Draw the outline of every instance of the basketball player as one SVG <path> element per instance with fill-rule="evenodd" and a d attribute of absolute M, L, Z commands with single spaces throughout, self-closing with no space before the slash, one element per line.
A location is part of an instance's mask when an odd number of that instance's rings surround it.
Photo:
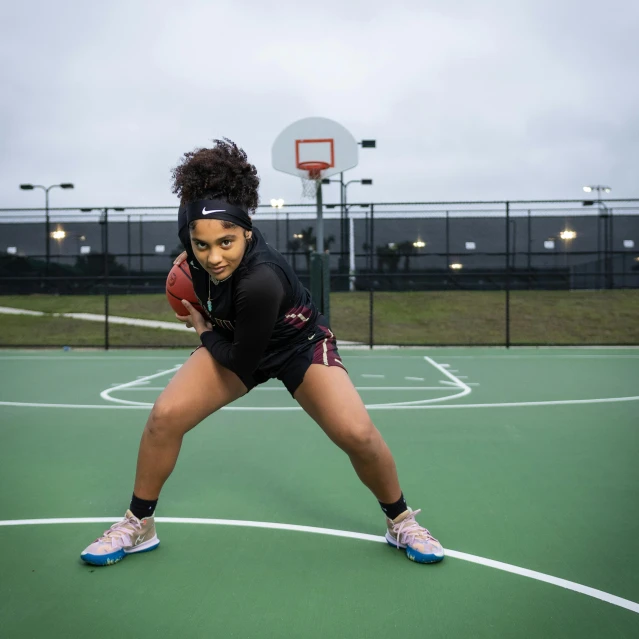
<path fill-rule="evenodd" d="M 133 553 L 149 551 L 160 545 L 153 517 L 162 487 L 175 466 L 184 435 L 208 416 L 251 391 L 255 386 L 273 378 L 280 379 L 293 397 L 335 444 L 348 455 L 356 473 L 377 499 L 386 517 L 386 541 L 406 553 L 409 559 L 425 564 L 443 560 L 444 552 L 440 543 L 423 527 L 418 524 L 403 495 L 391 452 L 372 422 L 339 356 L 334 334 L 284 257 L 268 245 L 250 218 L 257 206 L 259 180 L 255 167 L 248 162 L 245 152 L 229 140 L 215 140 L 214 147 L 186 153 L 181 163 L 173 172 L 173 192 L 180 196 L 179 237 L 186 251 L 175 263 L 187 258 L 195 291 L 206 317 L 184 300 L 185 313 L 177 318 L 196 330 L 202 343 L 173 377 L 153 406 L 141 438 L 132 501 L 124 517 L 81 553 L 82 560 L 93 565 L 110 565 Z"/>

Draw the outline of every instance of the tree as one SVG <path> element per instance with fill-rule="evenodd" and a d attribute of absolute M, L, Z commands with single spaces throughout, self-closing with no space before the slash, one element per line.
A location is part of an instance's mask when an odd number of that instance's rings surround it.
<path fill-rule="evenodd" d="M 410 257 L 416 253 L 414 245 L 411 241 L 404 241 L 397 244 L 397 250 L 398 254 L 404 256 L 405 259 L 404 264 L 404 271 L 407 272 L 410 270 Z"/>
<path fill-rule="evenodd" d="M 397 245 L 391 242 L 390 244 L 382 245 L 376 247 L 376 253 L 378 257 L 378 267 L 380 272 L 384 272 L 384 266 L 387 266 L 389 272 L 393 273 L 397 271 L 399 262 L 401 257 L 397 249 Z"/>
<path fill-rule="evenodd" d="M 299 235 L 301 235 L 300 242 L 301 242 L 301 246 L 305 254 L 307 270 L 310 270 L 310 261 L 311 253 L 316 250 L 317 240 L 312 226 L 307 227 L 309 228 L 302 229 Z M 333 234 L 324 239 L 324 250 L 330 250 L 330 246 L 334 243 L 336 238 Z"/>

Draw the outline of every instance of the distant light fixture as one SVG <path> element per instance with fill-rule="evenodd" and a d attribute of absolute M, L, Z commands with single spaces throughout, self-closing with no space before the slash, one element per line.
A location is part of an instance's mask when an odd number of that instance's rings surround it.
<path fill-rule="evenodd" d="M 562 230 L 559 235 L 561 239 L 565 241 L 569 241 L 575 239 L 577 236 L 576 232 L 571 230 Z"/>
<path fill-rule="evenodd" d="M 83 235 L 82 234 L 79 238 L 80 241 L 85 241 L 86 239 L 87 238 Z"/>
<path fill-rule="evenodd" d="M 634 248 L 635 244 L 634 240 L 623 240 L 623 244 L 624 248 Z"/>
<path fill-rule="evenodd" d="M 281 199 L 272 199 L 271 198 L 270 203 L 273 208 L 279 209 L 283 207 L 284 205 L 284 200 L 280 198 Z"/>
<path fill-rule="evenodd" d="M 6 250 L 7 254 L 9 254 L 13 255 L 17 254 L 17 247 L 13 246 L 9 246 Z"/>
<path fill-rule="evenodd" d="M 362 185 L 373 185 L 373 179 L 362 179 L 361 182 Z"/>
<path fill-rule="evenodd" d="M 450 268 L 454 270 L 461 270 L 463 267 L 464 266 L 460 263 L 452 263 L 451 265 L 450 263 Z"/>
<path fill-rule="evenodd" d="M 554 249 L 555 248 L 555 244 L 554 240 L 548 240 L 544 241 L 544 248 L 550 250 Z"/>
<path fill-rule="evenodd" d="M 397 244 L 393 242 L 387 244 L 388 248 L 392 250 L 396 250 L 397 248 Z"/>
<path fill-rule="evenodd" d="M 376 148 L 376 140 L 362 140 L 360 143 L 363 149 L 364 148 Z"/>
<path fill-rule="evenodd" d="M 58 229 L 58 230 L 51 232 L 51 237 L 59 241 L 65 238 L 66 237 L 66 233 L 63 229 Z"/>
<path fill-rule="evenodd" d="M 426 245 L 426 243 L 420 239 L 416 240 L 418 241 L 413 242 L 413 246 L 416 248 L 424 248 Z"/>
<path fill-rule="evenodd" d="M 161 254 L 164 253 L 166 248 L 165 245 L 155 245 L 155 253 Z"/>
<path fill-rule="evenodd" d="M 87 245 L 80 247 L 80 254 L 85 255 L 90 254 L 91 250 L 91 247 Z"/>
<path fill-rule="evenodd" d="M 610 193 L 612 189 L 608 186 L 600 185 L 588 185 L 583 187 L 584 192 L 589 193 L 593 191 L 597 191 L 600 195 L 601 192 L 607 193 Z"/>
<path fill-rule="evenodd" d="M 293 237 L 296 239 L 303 239 L 303 235 L 301 234 L 293 234 Z"/>
<path fill-rule="evenodd" d="M 474 242 L 466 242 L 465 245 L 466 250 L 475 250 L 476 248 L 476 243 Z"/>

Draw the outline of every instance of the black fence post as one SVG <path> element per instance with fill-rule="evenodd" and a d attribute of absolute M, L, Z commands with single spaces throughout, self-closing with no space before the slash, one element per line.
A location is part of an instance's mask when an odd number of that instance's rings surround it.
<path fill-rule="evenodd" d="M 506 291 L 505 306 L 505 334 L 506 338 L 505 343 L 506 348 L 510 348 L 510 343 L 511 339 L 510 334 L 510 271 L 511 267 L 510 252 L 510 217 L 509 202 L 506 202 L 506 265 L 506 280 L 505 287 Z"/>
<path fill-rule="evenodd" d="M 447 273 L 450 267 L 450 219 L 449 212 L 450 211 L 446 210 L 445 215 L 445 245 L 446 263 L 444 267 Z"/>
<path fill-rule="evenodd" d="M 109 252 L 108 237 L 108 208 L 104 208 L 103 232 L 104 272 L 104 304 L 105 326 L 105 350 L 109 350 L 109 265 L 108 256 Z"/>
<path fill-rule="evenodd" d="M 610 260 L 609 273 L 610 271 L 609 288 L 611 289 L 615 288 L 614 276 L 616 271 L 615 264 L 614 234 L 614 224 L 613 209 L 609 207 L 610 243 L 610 248 L 609 252 Z"/>
<path fill-rule="evenodd" d="M 374 326 L 374 290 L 373 285 L 371 280 L 369 291 L 369 348 L 373 350 L 374 336 L 374 332 L 373 334 Z"/>
<path fill-rule="evenodd" d="M 371 256 L 371 266 L 373 271 L 375 270 L 374 261 L 374 241 L 375 243 L 374 234 L 374 203 L 369 205 L 371 217 L 370 232 Z"/>
<path fill-rule="evenodd" d="M 530 277 L 531 265 L 531 251 L 532 247 L 531 226 L 531 211 L 529 208 L 527 211 L 527 265 L 528 277 Z"/>
<path fill-rule="evenodd" d="M 143 262 L 143 218 L 140 214 L 139 225 L 139 261 L 140 275 L 142 275 L 144 269 Z"/>

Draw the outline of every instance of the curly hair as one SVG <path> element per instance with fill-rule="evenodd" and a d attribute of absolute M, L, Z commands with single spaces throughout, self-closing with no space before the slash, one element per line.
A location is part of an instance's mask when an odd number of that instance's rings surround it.
<path fill-rule="evenodd" d="M 215 145 L 211 148 L 201 148 L 185 153 L 181 163 L 172 170 L 173 186 L 172 191 L 185 202 L 216 197 L 222 198 L 234 205 L 246 208 L 250 214 L 254 213 L 259 201 L 258 189 L 260 181 L 255 166 L 249 163 L 245 152 L 228 138 L 212 140 Z"/>

